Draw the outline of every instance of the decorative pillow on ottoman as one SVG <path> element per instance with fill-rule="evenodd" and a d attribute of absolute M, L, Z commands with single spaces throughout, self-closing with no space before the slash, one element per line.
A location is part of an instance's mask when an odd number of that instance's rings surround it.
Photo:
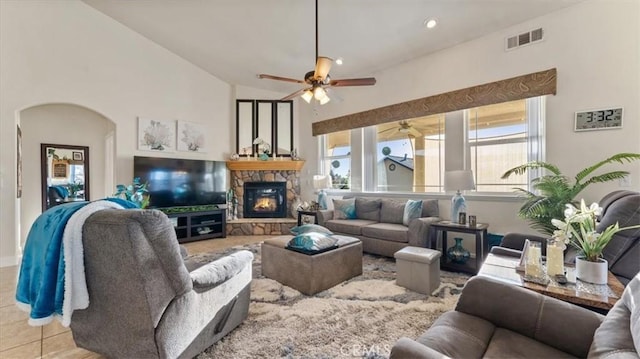
<path fill-rule="evenodd" d="M 351 199 L 341 200 L 335 199 L 333 200 L 334 208 L 334 219 L 356 219 L 355 197 Z"/>
<path fill-rule="evenodd" d="M 288 242 L 287 247 L 289 249 L 307 254 L 315 254 L 337 248 L 337 239 L 333 238 L 329 235 L 325 233 L 309 232 L 297 235 Z"/>
<path fill-rule="evenodd" d="M 290 229 L 291 234 L 296 235 L 302 234 L 310 232 L 322 233 L 330 235 L 334 233 L 330 231 L 330 230 L 322 226 L 315 224 L 303 224 L 305 225 L 296 226 Z"/>

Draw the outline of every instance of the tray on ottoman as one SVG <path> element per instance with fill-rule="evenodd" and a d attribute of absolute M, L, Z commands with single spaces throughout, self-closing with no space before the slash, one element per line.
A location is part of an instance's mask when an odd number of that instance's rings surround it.
<path fill-rule="evenodd" d="M 338 248 L 317 254 L 309 255 L 293 251 L 285 248 L 287 244 L 293 237 L 292 235 L 284 235 L 265 240 L 261 245 L 262 257 L 262 273 L 265 277 L 270 278 L 295 289 L 306 295 L 312 295 L 332 287 L 346 280 L 362 274 L 362 244 L 359 239 L 346 236 L 333 236 L 339 239 Z"/>

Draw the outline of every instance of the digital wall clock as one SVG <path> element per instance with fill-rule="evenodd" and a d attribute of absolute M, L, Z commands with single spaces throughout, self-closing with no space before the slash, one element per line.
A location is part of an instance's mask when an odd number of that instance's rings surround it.
<path fill-rule="evenodd" d="M 575 112 L 575 131 L 582 131 L 606 129 L 611 129 L 622 128 L 623 107 L 617 107 L 611 108 Z"/>

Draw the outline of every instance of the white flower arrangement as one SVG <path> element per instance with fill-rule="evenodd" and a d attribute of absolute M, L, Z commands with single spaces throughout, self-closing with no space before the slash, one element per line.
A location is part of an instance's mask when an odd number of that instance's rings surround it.
<path fill-rule="evenodd" d="M 270 153 L 271 147 L 266 141 L 259 137 L 257 137 L 253 142 L 254 145 L 258 145 L 260 149 L 261 147 L 263 152 L 263 153 L 268 154 Z"/>
<path fill-rule="evenodd" d="M 588 262 L 597 262 L 602 255 L 603 249 L 617 232 L 624 230 L 636 228 L 640 228 L 640 225 L 632 226 L 621 228 L 617 222 L 609 226 L 600 233 L 596 232 L 597 218 L 602 213 L 602 209 L 596 202 L 587 207 L 584 200 L 582 198 L 579 209 L 571 204 L 566 204 L 566 208 L 564 212 L 565 220 L 552 219 L 551 222 L 558 229 L 554 231 L 553 237 L 578 249 Z"/>

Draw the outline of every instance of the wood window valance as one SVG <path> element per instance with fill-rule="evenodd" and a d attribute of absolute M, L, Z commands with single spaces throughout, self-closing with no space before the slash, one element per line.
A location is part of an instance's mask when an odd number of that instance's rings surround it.
<path fill-rule="evenodd" d="M 387 106 L 317 122 L 312 124 L 312 132 L 314 136 L 402 120 L 493 104 L 545 95 L 556 95 L 557 69 L 551 69 L 467 88 Z"/>

